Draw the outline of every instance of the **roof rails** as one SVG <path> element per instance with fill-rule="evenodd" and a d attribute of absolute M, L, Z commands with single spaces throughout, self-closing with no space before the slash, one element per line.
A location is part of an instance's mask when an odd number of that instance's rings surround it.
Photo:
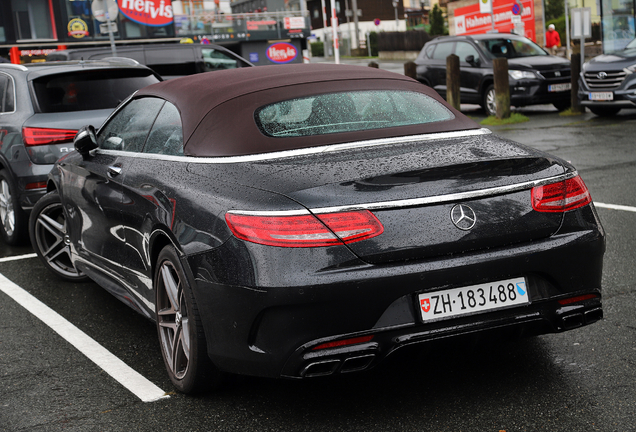
<path fill-rule="evenodd" d="M 26 66 L 10 63 L 0 63 L 0 67 L 4 67 L 16 69 L 23 71 L 27 71 L 29 69 L 25 67 Z"/>
<path fill-rule="evenodd" d="M 141 64 L 137 61 L 133 59 L 126 57 L 106 57 L 101 59 L 101 60 L 110 62 L 114 62 L 126 64 L 131 65 L 137 65 Z"/>

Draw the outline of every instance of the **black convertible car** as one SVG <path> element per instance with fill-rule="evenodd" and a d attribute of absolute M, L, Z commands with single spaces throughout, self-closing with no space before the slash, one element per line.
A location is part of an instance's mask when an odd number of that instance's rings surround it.
<path fill-rule="evenodd" d="M 519 336 L 564 331 L 602 319 L 601 286 L 604 233 L 585 184 L 570 163 L 496 136 L 449 106 L 433 90 L 407 77 L 372 68 L 320 64 L 250 68 L 197 75 L 145 87 L 123 103 L 96 133 L 92 127 L 82 128 L 75 138 L 75 151 L 58 161 L 49 177 L 48 194 L 34 207 L 29 224 L 32 242 L 45 265 L 63 278 L 77 281 L 87 276 L 145 316 L 156 321 L 165 364 L 175 387 L 187 393 L 215 384 L 226 372 L 271 377 L 306 378 L 369 369 L 401 347 L 457 335 L 478 334 L 497 329 Z"/>

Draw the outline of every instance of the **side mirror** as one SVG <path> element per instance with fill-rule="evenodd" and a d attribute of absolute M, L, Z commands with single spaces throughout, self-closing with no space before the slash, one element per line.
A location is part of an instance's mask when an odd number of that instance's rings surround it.
<path fill-rule="evenodd" d="M 97 145 L 95 128 L 93 126 L 89 125 L 81 128 L 76 135 L 73 142 L 75 148 L 82 156 L 86 156 L 90 151 L 95 149 L 98 147 Z"/>
<path fill-rule="evenodd" d="M 476 67 L 480 65 L 480 60 L 479 58 L 475 58 L 474 55 L 470 55 L 465 58 L 465 61 L 471 65 Z"/>

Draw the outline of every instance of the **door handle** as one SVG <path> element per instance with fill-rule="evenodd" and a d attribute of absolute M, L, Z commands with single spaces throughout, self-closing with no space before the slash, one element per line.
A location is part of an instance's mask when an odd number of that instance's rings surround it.
<path fill-rule="evenodd" d="M 108 169 L 108 174 L 113 177 L 118 175 L 121 173 L 122 169 L 120 166 L 108 166 L 107 171 Z"/>

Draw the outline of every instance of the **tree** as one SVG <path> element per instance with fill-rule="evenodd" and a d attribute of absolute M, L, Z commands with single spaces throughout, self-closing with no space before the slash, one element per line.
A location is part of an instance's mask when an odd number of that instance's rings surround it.
<path fill-rule="evenodd" d="M 564 5 L 564 0 L 546 0 L 545 5 L 545 20 L 548 21 L 554 20 L 564 15 L 565 14 Z"/>
<path fill-rule="evenodd" d="M 430 33 L 432 36 L 441 35 L 445 34 L 445 30 L 444 19 L 442 11 L 436 3 L 431 11 L 430 20 Z"/>

